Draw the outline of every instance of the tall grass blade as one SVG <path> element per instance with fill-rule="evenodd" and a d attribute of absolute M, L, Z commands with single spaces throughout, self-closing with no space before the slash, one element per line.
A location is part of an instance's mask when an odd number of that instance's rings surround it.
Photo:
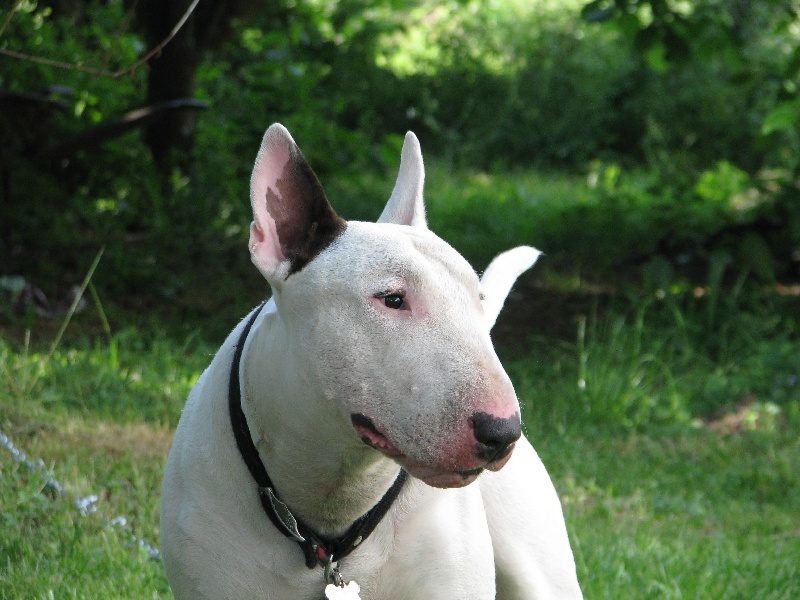
<path fill-rule="evenodd" d="M 102 326 L 110 344 L 112 343 L 113 339 L 112 331 L 101 301 L 93 283 L 90 280 L 88 287 L 101 320 Z"/>
<path fill-rule="evenodd" d="M 26 389 L 31 389 L 35 386 L 39 379 L 43 370 L 51 360 L 60 343 L 64 333 L 72 318 L 86 290 L 104 252 L 104 246 L 98 252 L 93 261 L 76 295 L 53 341 L 42 365 L 42 368 L 39 369 Z"/>

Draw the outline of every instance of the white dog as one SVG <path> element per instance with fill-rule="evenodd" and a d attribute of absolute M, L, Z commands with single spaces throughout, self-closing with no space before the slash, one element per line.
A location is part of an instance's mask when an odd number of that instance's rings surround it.
<path fill-rule="evenodd" d="M 406 135 L 398 181 L 378 223 L 345 222 L 332 210 L 318 181 L 286 129 L 276 123 L 265 134 L 251 180 L 252 223 L 250 241 L 251 259 L 272 287 L 273 297 L 233 331 L 189 395 L 166 467 L 162 498 L 161 543 L 169 582 L 178 600 L 363 598 L 372 600 L 580 598 L 581 594 L 558 497 L 542 463 L 521 432 L 519 406 L 513 387 L 494 351 L 488 334 L 516 277 L 534 263 L 539 252 L 521 247 L 496 257 L 480 281 L 463 257 L 426 227 L 422 194 L 424 171 L 419 144 L 412 132 Z"/>

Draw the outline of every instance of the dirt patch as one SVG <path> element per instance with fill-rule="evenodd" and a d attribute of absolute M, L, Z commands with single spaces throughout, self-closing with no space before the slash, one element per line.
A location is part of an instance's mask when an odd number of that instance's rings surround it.
<path fill-rule="evenodd" d="M 121 455 L 129 452 L 144 456 L 167 456 L 174 434 L 174 430 L 168 427 L 141 423 L 121 424 L 101 422 L 97 423 L 71 422 L 59 432 L 59 436 L 73 442 L 77 441 L 80 446 L 95 449 L 111 455 Z"/>
<path fill-rule="evenodd" d="M 727 435 L 737 434 L 747 431 L 774 431 L 784 420 L 779 407 L 775 404 L 758 402 L 754 396 L 748 395 L 745 399 L 730 411 L 721 412 L 710 419 L 706 424 L 709 429 Z"/>
<path fill-rule="evenodd" d="M 593 286 L 583 286 L 579 289 L 564 291 L 543 284 L 533 276 L 523 276 L 517 282 L 509 295 L 492 332 L 492 339 L 498 347 L 528 347 L 533 336 L 543 336 L 573 342 L 577 335 L 578 320 L 581 316 L 602 315 L 606 312 L 614 295 L 613 291 Z"/>

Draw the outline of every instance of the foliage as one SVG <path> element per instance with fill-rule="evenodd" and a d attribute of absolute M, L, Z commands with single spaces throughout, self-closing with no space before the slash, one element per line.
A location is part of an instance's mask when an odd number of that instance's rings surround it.
<path fill-rule="evenodd" d="M 97 286 L 131 308 L 146 294 L 151 302 L 182 303 L 208 272 L 245 280 L 249 265 L 240 251 L 249 224 L 247 185 L 252 159 L 265 126 L 274 120 L 286 123 L 329 188 L 348 190 L 368 180 L 384 191 L 397 160 L 400 136 L 409 128 L 419 133 L 427 155 L 440 154 L 443 178 L 476 168 L 489 173 L 491 187 L 448 192 L 452 208 L 437 209 L 470 238 L 465 245 L 488 248 L 483 231 L 539 244 L 551 254 L 573 245 L 558 263 L 600 275 L 609 264 L 631 271 L 658 254 L 682 269 L 704 274 L 710 256 L 719 249 L 750 261 L 750 271 L 765 282 L 796 277 L 800 216 L 796 178 L 798 138 L 794 120 L 798 36 L 796 14 L 766 2 L 749 3 L 749 17 L 732 15 L 734 4 L 707 0 L 691 8 L 655 2 L 592 3 L 582 11 L 579 1 L 516 2 L 511 0 L 398 3 L 385 0 L 281 3 L 231 23 L 223 43 L 204 53 L 197 72 L 197 95 L 211 106 L 198 116 L 191 167 L 162 179 L 139 135 L 129 134 L 56 163 L 30 162 L 31 152 L 119 116 L 144 102 L 146 67 L 116 79 L 3 57 L 2 88 L 25 93 L 56 84 L 73 88 L 72 96 L 50 93 L 67 107 L 5 123 L 3 163 L 10 183 L 0 244 L 7 272 L 32 276 L 50 292 L 71 286 L 99 246 L 107 249 Z M 0 37 L 2 47 L 77 64 L 117 69 L 133 63 L 146 49 L 123 2 L 86 2 L 82 11 L 24 1 Z M 562 208 L 533 207 L 538 191 L 510 191 L 500 173 L 529 165 L 586 174 L 600 183 L 573 203 L 564 189 Z M 469 216 L 456 214 L 469 198 L 490 205 L 520 207 L 529 223 L 499 223 L 485 207 Z M 344 213 L 363 214 L 364 199 L 348 192 L 335 199 Z M 619 242 L 595 253 L 600 230 L 621 224 Z M 204 309 L 225 304 L 224 291 L 211 290 Z M 596 25 L 602 16 L 613 26 Z"/>
<path fill-rule="evenodd" d="M 800 111 L 798 101 L 800 78 L 799 10 L 794 3 L 705 0 L 693 3 L 674 3 L 661 0 L 592 0 L 581 11 L 588 22 L 607 22 L 612 29 L 626 38 L 647 69 L 647 82 L 662 81 L 662 101 L 645 93 L 640 98 L 657 99 L 648 121 L 649 139 L 644 147 L 649 162 L 658 167 L 665 182 L 676 182 L 684 191 L 698 179 L 697 166 L 717 172 L 701 174 L 695 192 L 710 191 L 706 183 L 721 184 L 713 194 L 725 193 L 725 175 L 741 182 L 744 169 L 758 180 L 747 193 L 758 205 L 766 196 L 768 201 L 750 212 L 751 219 L 738 219 L 748 247 L 759 257 L 753 268 L 764 279 L 774 279 L 776 275 L 797 274 L 797 265 L 791 265 L 784 258 L 796 252 L 800 193 L 797 184 Z M 741 200 L 742 194 L 732 191 L 728 201 Z"/>

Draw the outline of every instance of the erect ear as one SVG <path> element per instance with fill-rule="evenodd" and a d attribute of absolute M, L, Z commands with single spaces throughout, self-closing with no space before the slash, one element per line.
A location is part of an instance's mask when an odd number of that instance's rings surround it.
<path fill-rule="evenodd" d="M 406 134 L 402 149 L 400 167 L 397 180 L 391 196 L 378 221 L 380 223 L 392 223 L 427 228 L 423 198 L 424 168 L 421 150 L 419 142 L 415 135 L 410 131 Z"/>
<path fill-rule="evenodd" d="M 277 282 L 302 269 L 344 231 L 346 223 L 331 207 L 316 176 L 287 130 L 282 125 L 275 123 L 266 131 L 254 167 L 250 184 L 250 196 L 254 219 L 251 228 L 249 245 L 252 261 L 270 282 Z"/>
<path fill-rule="evenodd" d="M 541 252 L 531 247 L 521 246 L 500 254 L 492 260 L 481 278 L 481 283 L 485 296 L 483 301 L 484 317 L 489 329 L 493 327 L 511 288 L 518 277 L 533 265 L 541 254 Z"/>

